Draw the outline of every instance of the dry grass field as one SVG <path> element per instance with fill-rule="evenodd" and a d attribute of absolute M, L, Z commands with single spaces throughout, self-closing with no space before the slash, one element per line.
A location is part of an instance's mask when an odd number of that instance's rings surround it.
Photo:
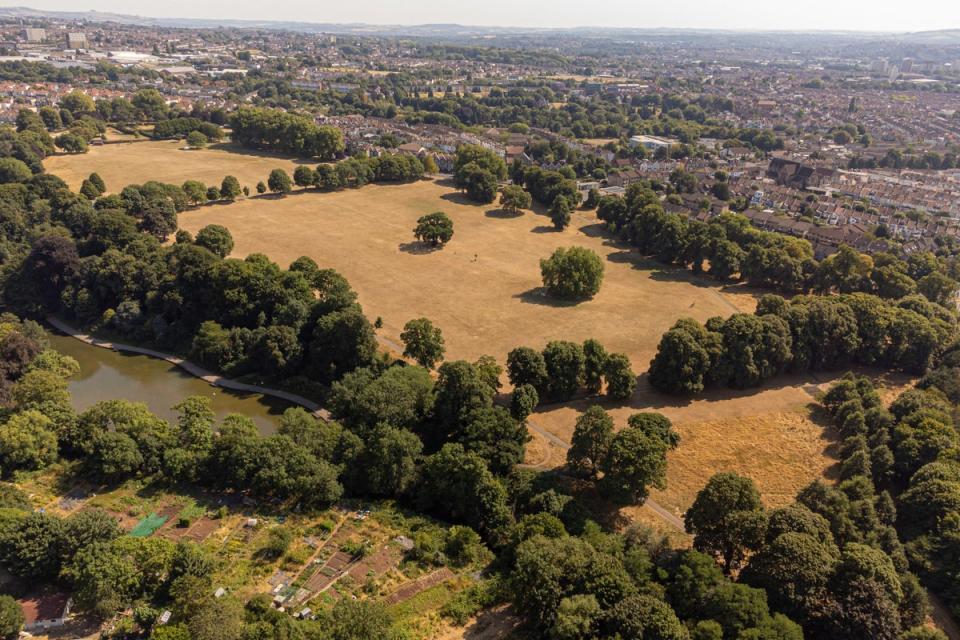
<path fill-rule="evenodd" d="M 374 185 L 335 193 L 297 192 L 284 198 L 264 197 L 247 199 L 228 206 L 203 207 L 181 214 L 180 226 L 194 233 L 207 224 L 225 224 L 234 235 L 236 258 L 261 251 L 284 267 L 303 254 L 342 272 L 353 285 L 369 318 L 383 318 L 382 341 L 397 348 L 403 323 L 412 318 L 426 315 L 444 331 L 448 359 L 474 359 L 488 353 L 503 363 L 508 350 L 520 345 L 542 348 L 549 340 L 598 338 L 609 350 L 627 353 L 638 373 L 646 370 L 662 333 L 680 317 L 705 318 L 755 309 L 756 293 L 739 286 L 724 287 L 680 269 L 662 267 L 606 237 L 592 212 L 575 212 L 571 226 L 560 234 L 551 229 L 548 217 L 528 211 L 518 216 L 507 216 L 493 205 L 479 206 L 465 200 L 443 180 L 401 185 Z M 668 489 L 653 496 L 664 508 L 680 515 L 713 472 L 732 469 L 755 478 L 769 505 L 787 503 L 800 487 L 821 476 L 833 464 L 823 427 L 811 418 L 809 404 L 829 379 L 821 378 L 780 378 L 763 390 L 714 391 L 692 400 L 671 398 L 654 392 L 642 377 L 632 401 L 608 406 L 619 428 L 633 411 L 661 411 L 673 420 L 683 439 L 681 447 L 670 455 Z M 154 178 L 177 183 L 189 178 L 213 181 L 229 172 L 251 185 L 278 165 L 293 169 L 292 161 L 238 153 L 222 148 L 194 152 L 178 151 L 179 144 L 150 142 L 94 148 L 88 156 L 60 157 L 48 161 L 48 169 L 75 184 L 95 169 L 113 186 Z M 559 304 L 542 294 L 538 261 L 558 247 L 576 244 L 591 248 L 603 257 L 607 273 L 600 293 L 592 300 L 576 305 Z M 562 465 L 576 418 L 592 401 L 583 398 L 567 404 L 543 407 L 532 419 L 535 427 L 526 462 L 544 468 Z M 412 230 L 419 215 L 443 209 L 454 220 L 455 236 L 446 248 L 430 252 L 413 240 Z"/>
<path fill-rule="evenodd" d="M 118 192 L 128 184 L 138 184 L 150 180 L 179 184 L 190 178 L 209 184 L 219 185 L 225 175 L 235 175 L 243 186 L 249 186 L 252 193 L 257 182 L 266 180 L 271 170 L 280 167 L 291 173 L 299 161 L 274 156 L 253 154 L 228 144 L 216 144 L 201 150 L 186 150 L 184 141 L 138 141 L 134 142 L 91 146 L 87 154 L 52 156 L 44 161 L 46 170 L 64 179 L 72 189 L 78 189 L 83 180 L 92 172 L 98 172 L 105 181 L 110 192 Z"/>
<path fill-rule="evenodd" d="M 441 180 L 402 185 L 377 185 L 334 193 L 300 192 L 281 198 L 253 198 L 228 206 L 205 207 L 180 215 L 180 226 L 194 233 L 211 222 L 229 227 L 235 240 L 235 257 L 260 251 L 285 267 L 302 254 L 342 272 L 353 285 L 368 316 L 384 318 L 383 337 L 397 343 L 405 321 L 425 315 L 443 330 L 447 345 L 447 359 L 475 359 L 486 353 L 503 362 L 508 351 L 520 344 L 540 348 L 553 339 L 582 341 L 593 336 L 610 350 L 627 353 L 637 370 L 643 370 L 654 354 L 660 335 L 681 315 L 703 320 L 714 315 L 729 315 L 752 302 L 728 296 L 706 280 L 698 280 L 684 270 L 662 268 L 605 237 L 592 212 L 577 212 L 569 229 L 556 233 L 546 217 L 529 212 L 519 216 L 506 216 L 494 207 L 470 204 Z M 538 262 L 557 248 L 575 244 L 592 248 L 605 259 L 606 273 L 601 292 L 592 300 L 575 305 L 560 304 L 543 293 Z M 412 230 L 419 216 L 442 209 L 454 220 L 454 238 L 444 249 L 429 251 L 413 239 Z"/>
<path fill-rule="evenodd" d="M 651 497 L 667 510 L 679 516 L 691 505 L 696 493 L 710 476 L 719 471 L 735 471 L 755 479 L 768 506 L 780 506 L 791 501 L 799 489 L 815 479 L 823 478 L 835 461 L 831 454 L 833 437 L 813 407 L 814 396 L 829 385 L 825 377 L 819 382 L 809 378 L 790 377 L 778 379 L 777 385 L 749 391 L 712 390 L 692 400 L 667 397 L 653 391 L 642 378 L 638 391 L 628 404 L 600 403 L 612 416 L 618 429 L 625 426 L 628 416 L 639 411 L 657 411 L 670 418 L 681 437 L 680 447 L 669 454 L 666 491 L 652 491 Z M 581 399 L 571 403 L 543 407 L 531 419 L 536 428 L 565 443 L 570 443 L 577 416 L 597 400 Z M 544 467 L 554 467 L 564 464 L 566 452 L 556 441 L 536 432 L 526 463 Z"/>

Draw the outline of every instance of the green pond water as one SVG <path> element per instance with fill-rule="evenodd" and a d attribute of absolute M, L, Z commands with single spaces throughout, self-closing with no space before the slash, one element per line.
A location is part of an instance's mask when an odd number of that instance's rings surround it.
<path fill-rule="evenodd" d="M 280 414 L 291 405 L 282 400 L 258 394 L 246 394 L 214 387 L 165 361 L 146 356 L 121 353 L 86 344 L 71 337 L 51 332 L 48 336 L 53 349 L 76 359 L 80 365 L 80 374 L 68 382 L 75 409 L 81 411 L 100 401 L 120 399 L 143 402 L 157 415 L 169 420 L 175 420 L 177 414 L 170 408 L 189 396 L 198 395 L 210 398 L 218 420 L 233 412 L 251 417 L 263 435 L 276 431 Z"/>

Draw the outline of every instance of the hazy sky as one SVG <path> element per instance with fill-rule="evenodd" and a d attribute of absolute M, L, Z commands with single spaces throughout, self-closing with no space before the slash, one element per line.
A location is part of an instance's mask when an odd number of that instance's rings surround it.
<path fill-rule="evenodd" d="M 807 0 L 801 2 L 782 2 L 775 0 L 690 0 L 675 2 L 660 0 L 551 0 L 283 0 L 279 3 L 260 0 L 50 0 L 2 0 L 5 5 L 24 5 L 39 9 L 80 10 L 92 9 L 145 16 L 293 20 L 312 22 L 362 22 L 376 24 L 457 23 L 473 25 L 565 27 L 580 26 L 727 28 L 745 29 L 862 30 L 903 31 L 960 28 L 960 3 L 956 0 Z"/>

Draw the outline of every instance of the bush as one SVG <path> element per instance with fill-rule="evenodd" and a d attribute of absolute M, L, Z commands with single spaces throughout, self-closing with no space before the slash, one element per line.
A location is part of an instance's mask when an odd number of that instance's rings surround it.
<path fill-rule="evenodd" d="M 541 271 L 544 285 L 550 294 L 564 299 L 579 300 L 591 298 L 598 293 L 603 279 L 604 267 L 600 257 L 592 250 L 582 247 L 572 247 L 568 248 L 558 248 L 549 259 L 541 260 Z"/>
<path fill-rule="evenodd" d="M 284 527 L 276 527 L 269 530 L 267 542 L 261 550 L 264 556 L 271 559 L 275 559 L 280 557 L 287 552 L 293 539 L 293 535 L 291 531 Z"/>

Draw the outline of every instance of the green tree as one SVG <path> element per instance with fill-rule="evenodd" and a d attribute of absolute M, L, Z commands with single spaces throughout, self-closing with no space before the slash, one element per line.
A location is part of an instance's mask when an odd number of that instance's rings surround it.
<path fill-rule="evenodd" d="M 544 395 L 547 390 L 548 374 L 543 354 L 529 347 L 518 347 L 509 352 L 507 358 L 507 372 L 511 383 L 515 388 L 524 385 L 531 385 L 539 395 Z"/>
<path fill-rule="evenodd" d="M 637 377 L 633 370 L 629 358 L 623 353 L 613 353 L 608 356 L 604 364 L 603 374 L 607 387 L 607 396 L 617 400 L 627 400 L 632 396 L 637 384 Z"/>
<path fill-rule="evenodd" d="M 511 519 L 506 490 L 488 469 L 482 457 L 477 454 L 466 452 L 461 444 L 447 442 L 438 452 L 425 459 L 417 492 L 417 504 L 423 509 L 438 512 L 456 520 L 464 521 L 488 539 L 498 539 L 505 534 Z"/>
<path fill-rule="evenodd" d="M 556 197 L 551 204 L 548 211 L 552 222 L 557 231 L 563 231 L 570 223 L 573 206 L 567 198 L 561 195 Z"/>
<path fill-rule="evenodd" d="M 5 476 L 16 470 L 33 470 L 42 469 L 56 460 L 58 454 L 57 445 L 57 435 L 53 421 L 38 410 L 28 410 L 14 415 L 0 427 L 0 466 Z"/>
<path fill-rule="evenodd" d="M 259 194 L 264 194 L 267 190 L 267 186 L 261 181 L 259 181 L 256 185 L 256 192 Z"/>
<path fill-rule="evenodd" d="M 584 247 L 575 246 L 568 248 L 558 248 L 549 259 L 540 260 L 543 283 L 550 294 L 561 298 L 575 300 L 592 298 L 599 292 L 604 273 L 603 263 L 596 253 Z"/>
<path fill-rule="evenodd" d="M 0 184 L 19 183 L 24 183 L 30 181 L 33 176 L 33 173 L 27 164 L 18 159 L 10 157 L 0 158 Z"/>
<path fill-rule="evenodd" d="M 224 258 L 233 250 L 234 244 L 230 231 L 225 227 L 221 225 L 212 224 L 204 227 L 198 232 L 195 241 L 196 245 L 206 248 L 219 257 Z"/>
<path fill-rule="evenodd" d="M 289 528 L 282 526 L 277 526 L 268 530 L 267 535 L 267 539 L 261 550 L 264 556 L 270 559 L 277 559 L 284 555 L 289 549 L 294 537 L 292 532 Z"/>
<path fill-rule="evenodd" d="M 319 318 L 314 326 L 309 346 L 310 362 L 313 369 L 322 380 L 330 381 L 338 379 L 349 372 L 373 362 L 376 352 L 376 341 L 373 327 L 359 309 L 351 307 L 329 313 Z"/>
<path fill-rule="evenodd" d="M 292 189 L 292 182 L 290 177 L 285 170 L 278 168 L 271 171 L 269 175 L 267 184 L 271 192 L 275 193 L 284 194 L 289 193 Z"/>
<path fill-rule="evenodd" d="M 547 394 L 551 399 L 562 401 L 571 399 L 576 393 L 583 382 L 584 365 L 585 359 L 582 347 L 578 344 L 566 341 L 552 341 L 547 344 L 543 352 L 543 358 L 547 373 Z"/>
<path fill-rule="evenodd" d="M 202 183 L 195 180 L 188 180 L 183 183 L 181 188 L 191 203 L 198 205 L 203 204 L 207 199 L 207 187 Z"/>
<path fill-rule="evenodd" d="M 293 180 L 296 185 L 301 187 L 306 188 L 315 184 L 317 178 L 315 172 L 311 167 L 304 165 L 298 165 L 294 171 Z"/>
<path fill-rule="evenodd" d="M 567 453 L 567 463 L 570 468 L 579 474 L 590 478 L 596 478 L 608 454 L 614 437 L 614 426 L 613 419 L 600 406 L 594 405 L 577 418 L 571 442 L 571 446 Z"/>
<path fill-rule="evenodd" d="M 53 107 L 48 105 L 40 108 L 38 114 L 47 130 L 52 132 L 61 129 L 63 125 L 62 119 L 58 110 Z"/>
<path fill-rule="evenodd" d="M 458 431 L 464 419 L 472 412 L 491 406 L 493 398 L 494 391 L 486 382 L 473 364 L 465 361 L 449 361 L 442 364 L 438 370 L 439 375 L 435 386 L 436 396 L 434 407 L 434 415 L 439 427 L 442 431 L 441 436 L 450 436 Z M 447 437 L 440 437 L 439 442 L 445 441 Z"/>
<path fill-rule="evenodd" d="M 486 462 L 489 469 L 496 474 L 505 475 L 517 464 L 522 463 L 525 452 L 525 444 L 531 439 L 526 426 L 515 420 L 507 409 L 499 407 L 485 407 L 474 410 L 465 416 L 462 428 L 458 438 L 467 451 L 479 454 Z"/>
<path fill-rule="evenodd" d="M 435 212 L 421 217 L 418 219 L 416 227 L 413 231 L 414 235 L 420 242 L 429 243 L 434 247 L 446 244 L 453 237 L 453 222 L 444 212 Z"/>
<path fill-rule="evenodd" d="M 240 637 L 244 624 L 243 609 L 240 603 L 231 596 L 216 598 L 209 595 L 197 604 L 193 613 L 189 618 L 187 624 L 192 640 L 235 640 Z"/>
<path fill-rule="evenodd" d="M 77 117 L 86 113 L 91 113 L 95 111 L 95 105 L 93 99 L 86 94 L 78 90 L 74 90 L 62 97 L 59 102 L 60 107 L 67 110 Z"/>
<path fill-rule="evenodd" d="M 84 180 L 81 184 L 80 190 L 80 194 L 92 201 L 96 199 L 99 195 L 99 191 L 97 189 L 88 179 L 84 179 Z"/>
<path fill-rule="evenodd" d="M 75 597 L 78 607 L 94 614 L 97 618 L 104 619 L 129 605 L 136 592 L 139 582 L 139 572 L 132 559 L 118 552 L 114 546 L 108 543 L 99 542 L 80 549 L 71 559 L 64 571 L 76 588 Z"/>
<path fill-rule="evenodd" d="M 524 384 L 515 387 L 511 396 L 511 414 L 518 422 L 523 423 L 534 411 L 539 402 L 539 396 L 535 387 L 529 384 Z"/>
<path fill-rule="evenodd" d="M 409 430 L 381 425 L 374 428 L 366 439 L 366 445 L 364 455 L 364 471 L 367 489 L 375 495 L 388 496 L 398 496 L 404 494 L 413 487 L 417 477 L 418 466 L 423 447 L 419 438 Z"/>
<path fill-rule="evenodd" d="M 55 579 L 60 571 L 65 524 L 61 519 L 45 513 L 34 512 L 6 520 L 0 518 L 0 556 L 3 560 L 5 568 L 14 575 L 26 580 L 46 582 Z"/>
<path fill-rule="evenodd" d="M 365 600 L 359 600 L 341 599 L 322 619 L 322 626 L 330 640 L 394 640 L 395 636 L 391 629 L 392 620 L 386 608 L 381 604 Z"/>
<path fill-rule="evenodd" d="M 559 640 L 580 640 L 595 637 L 595 632 L 603 613 L 594 595 L 590 594 L 579 594 L 563 598 L 558 607 L 556 619 L 550 631 L 550 637 Z"/>
<path fill-rule="evenodd" d="M 209 143 L 208 138 L 201 131 L 191 131 L 186 138 L 186 143 L 190 149 L 202 149 Z"/>
<path fill-rule="evenodd" d="M 584 386 L 588 392 L 596 394 L 601 390 L 603 372 L 608 355 L 604 347 L 597 340 L 589 339 L 583 343 L 583 350 L 585 358 L 584 371 Z"/>
<path fill-rule="evenodd" d="M 502 190 L 499 203 L 503 210 L 514 214 L 521 212 L 521 210 L 530 208 L 532 201 L 531 195 L 519 185 L 506 185 Z"/>
<path fill-rule="evenodd" d="M 23 612 L 18 602 L 10 595 L 2 594 L 0 597 L 0 640 L 16 640 L 19 636 L 21 630 L 25 621 Z"/>
<path fill-rule="evenodd" d="M 656 638 L 660 640 L 687 640 L 689 636 L 687 631 L 668 604 L 650 595 L 634 595 L 619 602 L 608 612 L 606 626 L 623 638 Z"/>
<path fill-rule="evenodd" d="M 107 189 L 105 182 L 101 176 L 97 173 L 93 171 L 88 178 L 88 179 L 98 190 L 100 194 L 105 193 Z"/>
<path fill-rule="evenodd" d="M 667 441 L 640 428 L 629 426 L 616 434 L 611 442 L 608 453 L 600 465 L 604 475 L 600 484 L 601 491 L 609 498 L 623 504 L 643 504 L 651 486 L 660 489 L 666 488 L 666 454 L 670 447 Z"/>
<path fill-rule="evenodd" d="M 432 369 L 436 363 L 442 359 L 445 351 L 444 342 L 440 329 L 434 326 L 428 318 L 417 318 L 409 321 L 405 324 L 400 336 L 405 347 L 403 355 L 414 360 L 424 368 Z"/>
<path fill-rule="evenodd" d="M 651 362 L 649 372 L 649 379 L 652 386 L 659 390 L 674 394 L 691 394 L 700 392 L 704 389 L 705 376 L 713 366 L 714 354 L 720 351 L 719 336 L 711 335 L 698 321 L 690 319 L 682 319 L 661 337 L 656 356 Z"/>
<path fill-rule="evenodd" d="M 712 476 L 705 487 L 698 492 L 696 499 L 685 515 L 685 524 L 687 532 L 694 535 L 694 547 L 698 550 L 720 558 L 727 572 L 738 566 L 749 551 L 759 548 L 762 543 L 766 525 L 759 492 L 752 480 L 731 472 L 722 472 Z"/>
<path fill-rule="evenodd" d="M 816 615 L 826 593 L 828 583 L 838 560 L 836 548 L 828 545 L 805 533 L 788 532 L 780 535 L 751 558 L 749 564 L 741 574 L 741 579 L 750 585 L 765 589 L 772 607 L 785 613 L 795 620 L 806 623 L 811 617 Z"/>
<path fill-rule="evenodd" d="M 498 184 L 497 177 L 491 172 L 481 167 L 475 163 L 471 162 L 455 171 L 455 184 L 466 192 L 469 199 L 479 203 L 490 203 L 495 202 Z"/>
<path fill-rule="evenodd" d="M 220 189 L 220 194 L 223 199 L 230 201 L 234 200 L 241 195 L 242 191 L 240 184 L 237 178 L 231 175 L 228 175 L 223 178 Z"/>
<path fill-rule="evenodd" d="M 83 137 L 71 132 L 65 132 L 56 137 L 54 140 L 55 145 L 67 153 L 74 154 L 85 153 L 88 149 L 87 141 Z"/>

